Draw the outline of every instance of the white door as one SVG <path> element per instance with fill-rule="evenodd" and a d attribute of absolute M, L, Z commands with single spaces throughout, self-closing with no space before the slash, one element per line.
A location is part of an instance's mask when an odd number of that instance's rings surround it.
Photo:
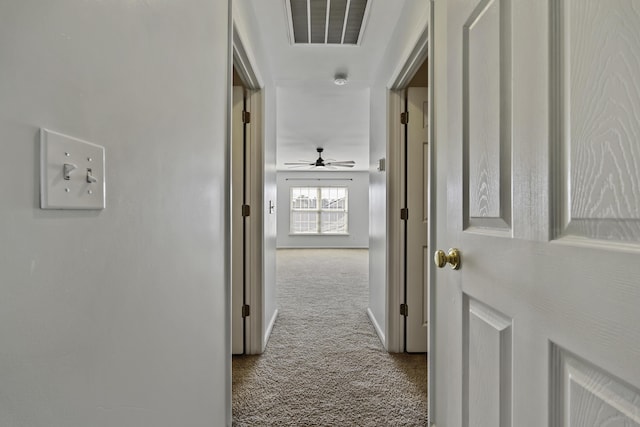
<path fill-rule="evenodd" d="M 233 90 L 232 145 L 231 160 L 231 270 L 232 292 L 232 354 L 260 354 L 263 350 L 262 317 L 263 301 L 262 262 L 263 246 L 262 242 L 263 200 L 263 147 L 261 139 L 261 92 L 234 85 Z"/>
<path fill-rule="evenodd" d="M 428 132 L 428 89 L 424 87 L 409 87 L 407 91 L 407 108 L 409 120 L 407 124 L 406 167 L 406 205 L 409 214 L 406 223 L 406 302 L 407 306 L 406 325 L 406 344 L 405 351 L 410 352 L 427 352 L 427 289 L 428 271 L 430 264 L 430 250 L 427 246 L 428 195 L 427 191 L 429 171 L 429 150 L 427 138 Z"/>
<path fill-rule="evenodd" d="M 436 175 L 447 179 L 437 184 L 437 243 L 439 249 L 460 248 L 462 268 L 438 270 L 432 295 L 432 353 L 433 361 L 431 421 L 439 427 L 472 426 L 640 426 L 640 0 L 436 0 L 434 21 L 436 74 L 434 87 L 447 86 L 436 94 L 435 115 L 436 137 Z"/>
<path fill-rule="evenodd" d="M 232 300 L 232 354 L 241 354 L 245 353 L 245 319 L 243 315 L 243 308 L 245 304 L 246 290 L 246 277 L 245 273 L 246 255 L 246 250 L 244 242 L 246 225 L 242 212 L 242 207 L 245 202 L 245 126 L 243 122 L 244 100 L 244 87 L 234 86 L 233 90 L 231 168 L 231 264 Z"/>

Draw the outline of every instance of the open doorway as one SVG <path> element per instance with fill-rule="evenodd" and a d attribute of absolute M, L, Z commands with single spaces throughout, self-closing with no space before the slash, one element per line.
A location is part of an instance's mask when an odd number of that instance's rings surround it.
<path fill-rule="evenodd" d="M 265 89 L 261 77 L 234 23 L 233 30 L 233 63 L 231 127 L 230 167 L 231 201 L 229 214 L 231 219 L 231 303 L 232 307 L 231 336 L 233 354 L 258 354 L 263 352 L 277 314 L 274 302 L 274 269 L 273 262 L 275 247 L 275 226 L 275 191 L 270 183 L 275 181 L 275 175 L 264 170 L 267 160 L 275 155 L 270 153 L 269 139 L 265 137 L 265 115 L 268 119 L 265 107 Z"/>
<path fill-rule="evenodd" d="M 256 118 L 252 106 L 252 94 L 238 73 L 234 64 L 233 70 L 232 105 L 231 181 L 231 271 L 232 293 L 232 353 L 236 355 L 251 351 L 251 324 L 248 318 L 250 314 L 251 285 L 253 269 L 252 244 L 255 239 L 254 221 L 250 217 L 250 201 L 252 194 L 255 190 L 252 185 L 251 173 L 253 144 L 252 135 L 251 114 L 254 113 L 254 122 Z"/>
<path fill-rule="evenodd" d="M 370 37 L 385 54 L 364 66 L 377 70 L 368 81 L 350 80 L 348 88 L 352 91 L 356 89 L 366 91 L 368 99 L 364 112 L 368 119 L 369 146 L 365 151 L 367 158 L 361 162 L 366 166 L 362 172 L 367 179 L 367 207 L 364 214 L 349 220 L 348 229 L 353 232 L 353 226 L 369 222 L 366 246 L 376 254 L 369 257 L 368 273 L 370 285 L 368 291 L 369 302 L 366 311 L 383 346 L 382 350 L 403 352 L 405 348 L 397 349 L 393 340 L 401 341 L 398 335 L 402 330 L 390 331 L 401 319 L 389 321 L 391 316 L 400 317 L 399 307 L 400 297 L 390 298 L 391 293 L 401 293 L 392 284 L 386 268 L 387 257 L 391 252 L 387 235 L 387 221 L 388 215 L 387 193 L 394 190 L 387 184 L 384 161 L 387 157 L 387 144 L 390 131 L 388 121 L 387 100 L 392 77 L 399 75 L 397 70 L 403 67 L 427 24 L 428 6 L 423 2 L 405 1 L 396 16 L 406 21 L 381 39 L 377 32 L 370 32 Z M 292 195 L 295 189 L 297 195 L 311 191 L 322 194 L 322 187 L 328 187 L 328 191 L 353 184 L 356 179 L 345 176 L 332 176 L 333 171 L 321 175 L 305 176 L 297 171 L 283 170 L 279 173 L 277 207 L 278 231 L 286 233 L 288 241 L 298 236 L 291 236 L 293 215 L 295 210 Z M 290 73 L 283 78 L 274 78 L 274 71 L 270 69 L 273 88 L 276 94 L 275 111 L 280 108 L 280 93 L 304 92 L 313 89 L 325 94 L 331 90 L 339 90 L 333 84 L 337 69 L 330 71 L 330 78 L 323 83 L 312 83 L 310 77 L 295 75 L 298 65 L 306 61 L 318 64 L 318 70 L 322 67 L 311 52 L 321 52 L 310 47 L 294 47 L 290 51 L 302 57 L 284 73 Z M 350 155 L 341 155 L 340 151 L 331 154 L 326 140 L 318 139 L 305 141 L 297 140 L 298 145 L 306 146 L 307 152 L 287 158 L 289 163 L 316 160 L 317 148 L 323 148 L 322 159 L 332 158 L 341 161 L 352 160 Z M 287 123 L 299 124 L 314 116 L 309 109 L 294 101 L 286 104 L 294 107 L 299 114 L 300 120 L 291 120 Z M 276 21 L 269 19 L 271 12 L 256 3 L 247 2 L 261 19 Z M 271 67 L 282 59 L 281 52 L 269 50 L 269 61 L 260 64 Z M 317 219 L 323 212 L 315 212 L 302 222 L 312 223 L 321 230 L 322 226 Z M 349 212 L 365 203 L 354 203 L 353 190 L 349 189 Z M 269 35 L 261 34 L 261 46 L 271 50 Z M 332 50 L 331 55 L 342 56 L 346 51 Z M 348 148 L 348 143 L 336 144 L 336 149 Z M 275 122 L 279 123 L 283 118 L 278 110 Z M 331 135 L 331 124 L 324 123 L 327 132 Z M 390 47 L 381 49 L 388 41 L 392 40 Z M 250 28 L 265 27 L 262 22 Z M 312 247 L 312 244 L 303 244 L 297 247 Z M 275 140 L 281 141 L 276 129 Z M 353 48 L 348 55 L 359 52 Z M 351 114 L 344 114 L 342 118 L 348 118 Z M 375 147 L 370 143 L 376 138 Z M 380 141 L 383 147 L 379 153 Z M 335 227 L 333 223 L 326 228 Z M 278 153 L 282 154 L 279 144 Z M 322 195 L 315 198 L 322 200 Z M 311 216 L 317 220 L 310 221 Z M 426 394 L 422 400 L 426 402 Z"/>
<path fill-rule="evenodd" d="M 429 122 L 428 61 L 426 58 L 406 88 L 399 91 L 403 106 L 399 119 L 401 123 L 401 171 L 400 175 L 401 219 L 403 229 L 400 238 L 401 256 L 402 260 L 401 273 L 404 298 L 401 305 L 404 331 L 402 339 L 405 352 L 424 353 L 428 351 L 427 338 L 428 316 L 428 292 L 430 267 L 430 249 L 428 243 L 428 226 L 430 215 L 429 185 L 431 156 L 428 136 Z"/>

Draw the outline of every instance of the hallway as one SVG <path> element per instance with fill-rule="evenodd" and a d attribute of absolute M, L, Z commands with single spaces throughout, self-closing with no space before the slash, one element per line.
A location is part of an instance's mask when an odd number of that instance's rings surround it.
<path fill-rule="evenodd" d="M 356 249 L 332 250 L 279 250 L 277 254 L 277 275 L 279 316 L 264 354 L 259 356 L 234 356 L 233 361 L 233 419 L 236 426 L 299 425 L 324 425 L 384 426 L 388 425 L 423 426 L 427 421 L 426 362 L 425 355 L 389 354 L 383 348 L 366 314 L 368 299 L 368 251 Z"/>

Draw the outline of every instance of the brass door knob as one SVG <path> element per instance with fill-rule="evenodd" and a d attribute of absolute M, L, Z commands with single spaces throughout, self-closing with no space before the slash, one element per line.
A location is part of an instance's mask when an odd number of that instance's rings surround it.
<path fill-rule="evenodd" d="M 441 250 L 437 250 L 434 254 L 434 262 L 437 267 L 443 268 L 448 262 L 453 270 L 458 270 L 460 267 L 460 251 L 456 248 L 450 248 L 447 254 Z"/>

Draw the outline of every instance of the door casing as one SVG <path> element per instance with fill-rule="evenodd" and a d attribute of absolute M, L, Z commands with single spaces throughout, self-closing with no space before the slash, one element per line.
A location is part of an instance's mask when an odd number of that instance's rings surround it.
<path fill-rule="evenodd" d="M 386 213 L 387 223 L 387 259 L 386 286 L 387 290 L 385 346 L 388 352 L 396 353 L 405 352 L 405 339 L 404 318 L 400 313 L 400 305 L 405 301 L 404 278 L 404 228 L 400 215 L 404 203 L 403 186 L 404 175 L 403 154 L 404 127 L 400 122 L 400 115 L 404 110 L 406 97 L 405 90 L 429 53 L 429 36 L 432 25 L 425 22 L 425 27 L 406 58 L 399 66 L 388 85 L 387 99 L 388 127 L 386 167 L 387 203 Z M 431 198 L 434 166 L 433 146 L 429 147 L 430 168 L 429 185 L 427 198 Z M 433 219 L 433 203 L 429 203 L 430 208 L 429 217 Z M 429 230 L 433 228 L 435 221 L 429 221 Z M 432 140 L 432 126 L 429 126 L 430 140 Z M 431 88 L 432 73 L 430 69 L 429 84 Z M 434 94 L 430 90 L 429 103 Z M 432 242 L 428 240 L 428 246 L 432 248 Z M 430 271 L 430 281 L 434 272 Z M 429 67 L 433 66 L 430 60 Z M 434 235 L 429 231 L 429 236 Z"/>
<path fill-rule="evenodd" d="M 264 205 L 263 189 L 264 167 L 264 125 L 263 120 L 264 102 L 262 81 L 246 49 L 234 23 L 232 48 L 233 64 L 245 87 L 245 110 L 250 113 L 250 121 L 246 125 L 246 144 L 244 173 L 245 203 L 250 206 L 250 215 L 245 218 L 244 257 L 244 300 L 250 307 L 250 315 L 244 319 L 245 330 L 244 354 L 258 354 L 263 353 L 269 334 L 262 334 L 264 327 L 263 260 L 263 235 Z M 238 217 L 239 211 L 234 214 L 232 205 L 231 210 L 232 223 L 243 219 Z M 239 286 L 243 281 L 233 281 L 232 286 Z M 243 202 L 231 202 L 237 204 Z"/>

